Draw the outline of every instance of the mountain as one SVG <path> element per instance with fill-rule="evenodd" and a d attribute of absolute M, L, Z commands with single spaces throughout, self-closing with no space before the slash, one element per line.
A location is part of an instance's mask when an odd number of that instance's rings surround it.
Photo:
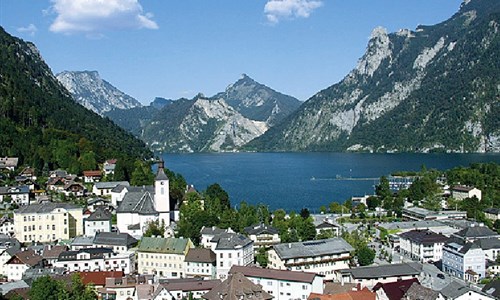
<path fill-rule="evenodd" d="M 97 71 L 65 71 L 56 75 L 56 77 L 61 83 L 72 95 L 76 102 L 80 103 L 85 107 L 101 115 L 114 108 L 123 109 L 127 109 L 141 106 L 139 101 L 119 90 L 108 82 L 102 79 Z"/>
<path fill-rule="evenodd" d="M 500 146 L 500 48 L 500 0 L 465 0 L 458 12 L 446 21 L 432 26 L 418 26 L 415 31 L 403 30 L 389 34 L 382 28 L 376 28 L 373 32 L 366 51 L 354 69 L 341 81 L 319 92 L 309 99 L 294 113 L 247 146 L 248 150 L 292 151 L 338 151 L 417 152 L 441 151 L 454 152 L 500 152 Z"/>
<path fill-rule="evenodd" d="M 117 125 L 136 136 L 140 137 L 144 128 L 150 123 L 154 115 L 159 112 L 158 106 L 152 104 L 148 106 L 135 107 L 127 109 L 121 109 L 115 108 L 111 110 L 104 113 L 104 116 L 109 118 Z"/>
<path fill-rule="evenodd" d="M 0 156 L 18 156 L 21 164 L 29 164 L 38 170 L 61 167 L 71 172 L 78 172 L 87 166 L 93 166 L 107 158 L 119 157 L 140 158 L 150 157 L 151 153 L 142 142 L 114 124 L 108 119 L 104 119 L 75 102 L 69 93 L 58 81 L 40 55 L 35 45 L 10 35 L 0 27 L 0 93 Z"/>
<path fill-rule="evenodd" d="M 199 95 L 193 99 L 179 99 L 168 105 L 154 115 L 149 124 L 145 126 L 141 137 L 153 151 L 164 152 L 206 152 L 233 151 L 266 131 L 267 127 L 266 122 L 247 119 L 222 99 L 209 99 Z"/>
<path fill-rule="evenodd" d="M 172 103 L 172 102 L 176 100 L 167 99 L 160 97 L 156 97 L 150 104 L 150 106 L 155 108 L 157 109 L 161 109 L 165 106 Z"/>
<path fill-rule="evenodd" d="M 287 116 L 298 108 L 303 103 L 294 97 L 282 94 L 264 85 L 257 82 L 244 73 L 241 78 L 233 84 L 229 85 L 224 92 L 218 94 L 211 98 L 222 99 L 245 117 L 253 120 L 266 122 L 268 126 L 272 126 L 278 123 Z"/>

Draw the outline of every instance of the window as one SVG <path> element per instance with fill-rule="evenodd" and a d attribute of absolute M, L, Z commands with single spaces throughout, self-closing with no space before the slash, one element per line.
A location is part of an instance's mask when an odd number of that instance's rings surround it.
<path fill-rule="evenodd" d="M 220 253 L 220 258 L 223 258 L 223 253 Z"/>
<path fill-rule="evenodd" d="M 55 230 L 55 225 L 52 225 L 52 230 Z"/>

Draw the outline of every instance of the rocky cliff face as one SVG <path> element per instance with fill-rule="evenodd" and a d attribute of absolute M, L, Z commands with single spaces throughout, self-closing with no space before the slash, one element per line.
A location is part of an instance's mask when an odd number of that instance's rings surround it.
<path fill-rule="evenodd" d="M 75 72 L 65 71 L 56 75 L 57 78 L 61 83 L 72 95 L 76 102 L 93 111 L 101 115 L 113 109 L 128 109 L 141 106 L 140 102 L 119 90 L 100 77 L 97 71 L 87 71 Z"/>
<path fill-rule="evenodd" d="M 256 150 L 295 151 L 317 150 L 340 151 L 367 151 L 394 152 L 398 151 L 427 152 L 431 151 L 472 152 L 499 151 L 500 123 L 498 119 L 500 92 L 500 47 L 499 25 L 500 21 L 500 2 L 492 0 L 472 0 L 463 3 L 458 13 L 445 22 L 432 26 L 419 26 L 415 31 L 405 30 L 389 34 L 382 28 L 376 28 L 373 32 L 365 53 L 356 66 L 342 81 L 318 93 L 303 104 L 293 116 L 250 143 L 248 149 Z"/>
<path fill-rule="evenodd" d="M 156 115 L 145 129 L 141 137 L 150 147 L 153 151 L 166 152 L 210 152 L 233 151 L 266 131 L 268 127 L 265 122 L 252 120 L 244 117 L 222 99 L 209 99 L 199 96 L 192 100 L 180 99 L 165 107 Z"/>

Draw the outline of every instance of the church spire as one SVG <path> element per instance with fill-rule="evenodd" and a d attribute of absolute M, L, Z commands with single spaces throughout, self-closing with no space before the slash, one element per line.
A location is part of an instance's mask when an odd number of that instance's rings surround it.
<path fill-rule="evenodd" d="M 164 161 L 162 160 L 161 159 L 158 163 L 158 169 L 157 174 L 155 180 L 159 181 L 162 180 L 169 180 L 167 175 L 165 174 L 164 169 Z"/>

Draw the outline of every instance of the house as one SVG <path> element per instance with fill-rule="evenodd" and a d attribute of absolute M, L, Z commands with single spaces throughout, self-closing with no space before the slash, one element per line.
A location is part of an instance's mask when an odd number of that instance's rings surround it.
<path fill-rule="evenodd" d="M 86 272 L 91 271 L 121 271 L 127 274 L 135 272 L 135 254 L 132 252 L 118 253 L 114 253 L 112 249 L 108 248 L 88 248 L 75 251 L 65 251 L 60 254 L 57 261 L 54 264 L 55 267 L 60 267 L 64 268 L 69 272 L 76 272 L 82 271 Z"/>
<path fill-rule="evenodd" d="M 5 263 L 4 270 L 6 270 L 8 280 L 11 281 L 21 280 L 23 275 L 25 271 L 37 265 L 43 265 L 44 263 L 42 256 L 36 254 L 34 250 L 29 249 L 29 250 L 22 251 L 15 254 Z"/>
<path fill-rule="evenodd" d="M 493 221 L 494 222 L 499 219 L 500 219 L 500 208 L 488 208 L 484 210 L 485 216 L 488 219 Z"/>
<path fill-rule="evenodd" d="M 110 196 L 111 194 L 111 190 L 116 187 L 120 185 L 124 185 L 127 186 L 130 184 L 126 181 L 114 181 L 112 182 L 96 182 L 93 187 L 92 192 L 94 195 L 99 196 Z"/>
<path fill-rule="evenodd" d="M 21 246 L 19 242 L 14 238 L 10 238 L 9 236 L 4 235 L 0 235 L 0 274 L 5 275 L 7 275 L 7 269 L 5 263 L 10 260 L 10 258 L 16 254 L 17 253 L 21 251 Z"/>
<path fill-rule="evenodd" d="M 376 293 L 372 292 L 366 288 L 359 290 L 352 290 L 335 294 L 323 294 L 311 293 L 307 299 L 310 300 L 344 300 L 342 299 L 349 300 L 376 300 Z"/>
<path fill-rule="evenodd" d="M 213 226 L 214 227 L 205 227 L 204 225 L 200 231 L 201 234 L 200 245 L 205 248 L 211 248 L 211 240 L 217 235 L 223 233 L 233 233 L 235 232 L 230 229 L 232 228 L 225 229 L 221 229 L 217 227 Z"/>
<path fill-rule="evenodd" d="M 479 239 L 496 238 L 500 238 L 500 234 L 490 229 L 482 223 L 478 224 L 480 225 L 471 224 L 470 227 L 467 227 L 453 234 L 452 233 L 452 237 L 460 239 L 463 242 L 473 242 Z"/>
<path fill-rule="evenodd" d="M 212 300 L 220 300 L 222 295 L 244 295 L 244 298 L 238 298 L 241 299 L 245 299 L 264 300 L 273 299 L 273 296 L 264 291 L 261 285 L 256 284 L 246 278 L 243 274 L 239 273 L 235 273 L 228 276 L 229 277 L 209 292 L 202 296 L 203 299 Z M 232 298 L 227 297 L 228 300 Z"/>
<path fill-rule="evenodd" d="M 423 221 L 436 220 L 457 219 L 465 219 L 467 216 L 467 212 L 465 211 L 448 210 L 434 211 L 419 207 L 408 207 L 403 209 L 402 215 L 405 220 L 414 221 Z"/>
<path fill-rule="evenodd" d="M 78 182 L 70 181 L 69 181 L 64 184 L 62 193 L 63 192 L 66 196 L 71 196 L 80 197 L 85 196 L 86 190 L 85 186 Z"/>
<path fill-rule="evenodd" d="M 94 247 L 110 248 L 116 253 L 125 253 L 131 251 L 131 248 L 137 246 L 138 240 L 126 233 L 108 232 L 97 232 L 94 237 L 93 242 Z"/>
<path fill-rule="evenodd" d="M 216 273 L 216 254 L 212 250 L 204 248 L 190 248 L 185 258 L 184 265 L 184 273 L 186 277 L 191 278 L 200 278 L 215 279 L 217 274 Z"/>
<path fill-rule="evenodd" d="M 494 277 L 500 275 L 500 263 L 498 263 L 495 261 L 490 260 L 486 260 L 486 273 L 488 277 Z"/>
<path fill-rule="evenodd" d="M 92 171 L 83 171 L 83 178 L 85 183 L 91 183 L 98 182 L 101 180 L 102 176 L 102 172 L 99 170 L 96 170 Z"/>
<path fill-rule="evenodd" d="M 439 292 L 423 286 L 416 282 L 414 282 L 406 292 L 403 297 L 402 299 L 409 300 L 419 300 L 423 299 L 428 300 L 444 300 L 445 298 Z"/>
<path fill-rule="evenodd" d="M 471 299 L 478 300 L 491 300 L 495 298 L 488 295 L 480 291 L 477 291 L 470 288 L 463 283 L 453 280 L 448 285 L 443 288 L 440 292 L 445 299 L 462 300 L 467 300 Z"/>
<path fill-rule="evenodd" d="M 10 203 L 14 203 L 18 205 L 29 205 L 29 197 L 30 191 L 29 186 L 23 185 L 25 186 L 22 186 L 0 187 L 0 203 L 5 203 L 3 202 L 7 200 L 7 198 L 10 198 Z"/>
<path fill-rule="evenodd" d="M 293 297 L 295 299 L 305 299 L 312 293 L 323 294 L 323 276 L 314 273 L 283 270 L 266 269 L 257 267 L 245 266 L 232 266 L 228 274 L 235 274 L 240 273 L 255 284 L 261 285 L 264 291 L 276 299 L 289 299 Z"/>
<path fill-rule="evenodd" d="M 70 245 L 69 243 L 70 250 L 74 251 L 82 249 L 90 248 L 94 248 L 95 246 L 93 242 L 94 238 L 95 237 L 81 236 L 77 236 L 71 240 Z"/>
<path fill-rule="evenodd" d="M 107 176 L 112 174 L 113 176 L 116 165 L 117 160 L 115 159 L 109 159 L 104 162 L 103 167 L 104 174 Z"/>
<path fill-rule="evenodd" d="M 400 252 L 405 255 L 421 262 L 438 261 L 442 259 L 442 249 L 444 244 L 448 239 L 445 235 L 435 233 L 429 230 L 413 230 L 400 234 Z"/>
<path fill-rule="evenodd" d="M 246 237 L 240 234 L 223 232 L 213 237 L 211 241 L 211 250 L 216 254 L 217 260 L 217 277 L 220 279 L 225 279 L 231 267 L 234 265 L 246 266 L 253 263 L 254 261 L 253 241 Z"/>
<path fill-rule="evenodd" d="M 449 242 L 443 247 L 442 270 L 447 273 L 463 280 L 468 280 L 476 282 L 476 280 L 485 276 L 485 252 L 475 243 L 468 242 L 464 244 L 460 244 L 455 242 Z M 474 272 L 466 272 L 470 270 Z"/>
<path fill-rule="evenodd" d="M 84 230 L 86 236 L 95 236 L 99 232 L 111 232 L 112 226 L 112 214 L 107 208 L 100 207 L 91 214 L 91 215 L 84 219 Z"/>
<path fill-rule="evenodd" d="M 128 193 L 131 189 L 131 188 L 128 184 L 126 185 L 119 185 L 115 187 L 111 190 L 111 205 L 116 208 L 120 204 L 124 197 L 126 193 Z"/>
<path fill-rule="evenodd" d="M 184 264 L 185 258 L 188 253 L 190 248 L 194 248 L 194 246 L 190 239 L 178 238 L 142 237 L 140 244 L 137 250 L 138 266 L 138 272 L 141 274 L 151 274 L 166 278 L 181 278 L 185 277 L 184 270 Z"/>
<path fill-rule="evenodd" d="M 388 283 L 417 278 L 420 274 L 422 270 L 422 264 L 414 262 L 409 263 L 404 263 L 387 265 L 359 267 L 351 269 L 345 269 L 337 271 L 337 277 L 341 282 L 342 284 L 349 283 L 359 284 L 361 288 L 365 287 L 372 288 L 378 283 Z"/>
<path fill-rule="evenodd" d="M 457 185 L 452 187 L 451 192 L 452 197 L 458 200 L 462 200 L 466 198 L 470 198 L 475 197 L 479 200 L 483 199 L 482 198 L 482 191 L 474 187 Z"/>
<path fill-rule="evenodd" d="M 354 248 L 342 238 L 337 237 L 329 239 L 291 243 L 284 243 L 276 245 L 269 251 L 269 262 L 268 267 L 272 269 L 300 271 L 314 272 L 325 276 L 325 280 L 332 280 L 336 270 L 349 268 L 349 261 Z"/>
<path fill-rule="evenodd" d="M 125 275 L 123 271 L 97 271 L 93 272 L 81 272 L 79 273 L 81 277 L 82 281 L 82 283 L 86 285 L 91 284 L 96 288 L 100 288 L 105 286 L 106 284 L 106 278 L 121 278 Z"/>
<path fill-rule="evenodd" d="M 0 157 L 0 170 L 3 169 L 5 169 L 9 171 L 15 171 L 13 170 L 17 167 L 19 159 L 16 157 Z"/>
<path fill-rule="evenodd" d="M 493 297 L 497 299 L 500 299 L 500 280 L 498 279 L 496 280 L 494 280 L 487 284 L 482 288 L 482 292 L 486 294 L 491 297 Z"/>
<path fill-rule="evenodd" d="M 13 218 L 11 218 L 6 214 L 0 218 L 0 235 L 4 235 L 13 236 L 15 230 Z"/>
<path fill-rule="evenodd" d="M 373 291 L 376 292 L 377 298 L 378 299 L 397 300 L 401 300 L 405 294 L 410 288 L 414 284 L 420 284 L 416 278 L 411 278 L 413 279 L 402 280 L 394 282 L 384 283 L 378 283 L 373 287 Z"/>
<path fill-rule="evenodd" d="M 68 247 L 65 245 L 45 245 L 43 248 L 42 252 L 42 256 L 45 260 L 48 266 L 53 266 L 58 259 L 61 253 L 62 253 L 68 250 Z"/>
<path fill-rule="evenodd" d="M 178 221 L 178 207 L 172 202 L 171 204 L 169 193 L 169 180 L 164 171 L 164 164 L 162 160 L 159 164 L 153 187 L 145 187 L 139 192 L 127 192 L 116 210 L 118 231 L 133 234 L 138 226 L 143 233 L 146 229 L 149 222 L 157 221 L 169 227 L 171 220 Z"/>
<path fill-rule="evenodd" d="M 331 223 L 329 222 L 323 222 L 317 225 L 316 226 L 316 232 L 317 234 L 321 234 L 325 232 L 330 232 L 332 237 L 338 237 L 339 235 L 339 226 Z"/>
<path fill-rule="evenodd" d="M 97 197 L 95 198 L 89 198 L 87 201 L 87 208 L 90 212 L 94 212 L 95 211 L 99 208 L 106 208 L 110 211 L 112 211 L 115 209 L 114 208 L 111 204 L 109 199 Z"/>
<path fill-rule="evenodd" d="M 65 203 L 56 203 L 46 202 L 39 204 L 33 204 L 21 207 L 14 212 L 15 236 L 22 242 L 52 242 L 58 240 L 64 240 L 83 234 L 83 209 L 73 204 Z"/>
<path fill-rule="evenodd" d="M 244 231 L 247 235 L 254 243 L 254 249 L 261 247 L 269 247 L 275 244 L 279 244 L 281 242 L 278 230 L 270 225 L 266 225 L 262 223 L 244 228 Z"/>
<path fill-rule="evenodd" d="M 171 294 L 176 299 L 188 299 L 191 294 L 193 299 L 201 299 L 203 295 L 207 293 L 217 286 L 221 284 L 221 281 L 216 279 L 214 280 L 203 280 L 198 278 L 196 279 L 170 279 L 161 283 L 161 286 Z M 163 299 L 168 299 L 166 298 L 160 298 Z"/>
<path fill-rule="evenodd" d="M 485 238 L 483 239 L 478 239 L 475 243 L 484 251 L 486 259 L 489 260 L 495 260 L 499 257 L 500 253 L 500 239 L 494 238 Z"/>
<path fill-rule="evenodd" d="M 18 175 L 25 178 L 26 179 L 32 181 L 36 181 L 37 177 L 35 168 L 29 167 L 25 167 Z"/>

